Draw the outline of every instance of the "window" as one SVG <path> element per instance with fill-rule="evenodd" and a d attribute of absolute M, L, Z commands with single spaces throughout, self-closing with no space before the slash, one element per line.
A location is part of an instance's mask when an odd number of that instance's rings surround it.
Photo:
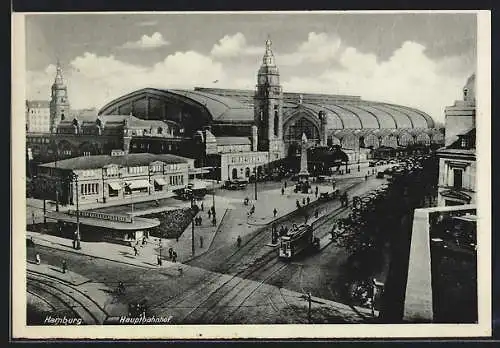
<path fill-rule="evenodd" d="M 461 146 L 462 148 L 466 148 L 468 146 L 468 142 L 466 137 L 462 137 L 461 140 Z"/>
<path fill-rule="evenodd" d="M 279 121 L 278 111 L 275 111 L 274 114 L 274 136 L 278 137 Z M 275 107 L 276 109 L 276 106 Z"/>
<path fill-rule="evenodd" d="M 99 184 L 97 183 L 83 183 L 85 184 L 81 184 L 81 190 L 80 190 L 82 195 L 89 195 L 98 194 L 99 192 Z"/>
<path fill-rule="evenodd" d="M 462 188 L 462 179 L 463 171 L 460 169 L 453 169 L 453 186 L 455 189 L 459 189 Z"/>

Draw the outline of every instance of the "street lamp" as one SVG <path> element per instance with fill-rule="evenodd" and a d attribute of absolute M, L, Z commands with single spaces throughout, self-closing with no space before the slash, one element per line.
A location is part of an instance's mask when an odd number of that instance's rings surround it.
<path fill-rule="evenodd" d="M 79 198 L 78 191 L 79 193 L 78 180 L 78 176 L 77 174 L 73 172 L 72 175 L 72 179 L 75 180 L 76 194 L 76 217 L 77 223 L 76 221 L 77 226 L 76 233 L 76 237 L 74 241 L 75 249 L 81 249 L 80 240 L 81 239 L 80 232 L 79 210 Z"/>
<path fill-rule="evenodd" d="M 195 235 L 194 237 L 195 231 L 195 216 L 193 213 L 192 220 L 192 239 L 191 243 L 192 255 L 193 257 L 195 254 L 195 240 L 194 242 Z M 191 208 L 193 211 L 194 214 L 194 194 L 191 198 Z"/>

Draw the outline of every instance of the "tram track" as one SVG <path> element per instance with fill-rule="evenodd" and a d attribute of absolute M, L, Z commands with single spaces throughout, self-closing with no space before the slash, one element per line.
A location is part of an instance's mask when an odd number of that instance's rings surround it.
<path fill-rule="evenodd" d="M 221 313 L 229 310 L 229 317 L 233 316 L 256 291 L 271 278 L 289 267 L 289 263 L 282 263 L 277 256 L 277 246 L 265 246 L 270 238 L 269 232 L 271 226 L 285 221 L 289 224 L 301 220 L 302 216 L 295 211 L 293 215 L 280 218 L 254 232 L 243 244 L 229 255 L 213 270 L 218 273 L 213 273 L 197 282 L 202 286 L 196 286 L 186 293 L 180 296 L 174 296 L 162 303 L 154 306 L 157 308 L 165 305 L 171 308 L 192 308 L 189 312 L 183 315 L 179 323 L 207 323 L 220 318 Z M 345 206 L 335 207 L 331 205 L 327 207 L 330 211 L 312 223 L 313 229 L 318 230 L 331 221 L 347 211 L 352 207 L 352 203 Z M 279 286 L 280 295 L 285 305 L 296 311 L 285 299 Z M 197 304 L 193 307 L 190 299 L 194 299 Z M 257 280 L 249 278 L 259 273 Z M 321 238 L 330 232 L 327 228 Z M 248 281 L 253 281 L 252 285 L 248 287 Z M 223 276 L 231 276 L 224 280 Z M 355 184 L 345 190 L 350 190 Z M 226 247 L 230 244 L 225 244 L 222 248 Z M 309 211 L 315 208 L 310 206 Z M 201 257 L 207 257 L 206 253 Z M 214 251 L 218 252 L 219 248 Z"/>
<path fill-rule="evenodd" d="M 88 295 L 75 286 L 72 286 L 56 278 L 36 271 L 27 270 L 27 283 L 28 291 L 37 293 L 41 297 L 45 298 L 49 302 L 53 303 L 47 297 L 54 299 L 64 305 L 86 324 L 102 324 L 108 315 L 104 309 L 94 300 Z"/>

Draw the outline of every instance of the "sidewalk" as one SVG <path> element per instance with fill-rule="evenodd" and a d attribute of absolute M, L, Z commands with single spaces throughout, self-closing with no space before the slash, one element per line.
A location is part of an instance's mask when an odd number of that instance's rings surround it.
<path fill-rule="evenodd" d="M 72 240 L 65 238 L 55 236 L 31 231 L 26 231 L 26 238 L 32 237 L 36 245 L 40 245 L 78 254 L 109 260 L 144 268 L 156 268 L 169 269 L 173 272 L 177 273 L 179 268 L 184 267 L 179 263 L 174 263 L 167 260 L 167 255 L 162 255 L 162 266 L 157 266 L 158 246 L 157 238 L 150 238 L 150 241 L 144 246 L 141 245 L 137 247 L 139 254 L 135 257 L 133 248 L 123 245 L 104 242 L 81 242 L 81 250 L 76 250 L 72 248 Z"/>

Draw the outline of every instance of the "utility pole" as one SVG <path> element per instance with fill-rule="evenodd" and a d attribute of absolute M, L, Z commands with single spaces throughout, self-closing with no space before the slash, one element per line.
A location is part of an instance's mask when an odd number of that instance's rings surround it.
<path fill-rule="evenodd" d="M 79 193 L 78 186 L 78 175 L 74 173 L 73 174 L 74 179 L 75 177 L 76 189 L 76 218 L 77 222 L 76 237 L 76 241 L 75 248 L 79 250 L 80 248 L 81 250 L 80 240 L 81 238 L 80 233 L 80 229 L 79 210 L 79 196 L 78 191 Z"/>
<path fill-rule="evenodd" d="M 258 176 L 257 165 L 255 168 L 255 174 L 254 178 L 255 178 L 254 182 L 255 186 L 254 184 L 255 192 L 255 200 L 257 200 L 258 199 L 257 194 L 257 184 Z"/>
<path fill-rule="evenodd" d="M 46 224 L 46 201 L 44 198 L 43 203 L 43 217 L 44 215 L 43 221 L 45 227 Z"/>
<path fill-rule="evenodd" d="M 195 215 L 193 215 L 192 220 L 192 238 L 191 242 L 192 256 L 196 255 L 195 254 L 195 240 L 194 242 L 195 234 L 195 228 L 194 221 Z M 194 195 L 191 199 L 191 207 L 193 210 L 194 213 Z"/>
<path fill-rule="evenodd" d="M 309 291 L 307 295 L 308 305 L 308 323 L 311 323 L 311 309 L 312 301 L 312 297 L 310 292 Z"/>
<path fill-rule="evenodd" d="M 55 162 L 54 171 L 57 179 L 56 180 L 55 192 L 56 194 L 56 212 L 59 212 L 59 179 L 57 175 L 58 154 L 58 150 L 56 146 L 56 149 L 54 153 L 55 158 Z"/>

